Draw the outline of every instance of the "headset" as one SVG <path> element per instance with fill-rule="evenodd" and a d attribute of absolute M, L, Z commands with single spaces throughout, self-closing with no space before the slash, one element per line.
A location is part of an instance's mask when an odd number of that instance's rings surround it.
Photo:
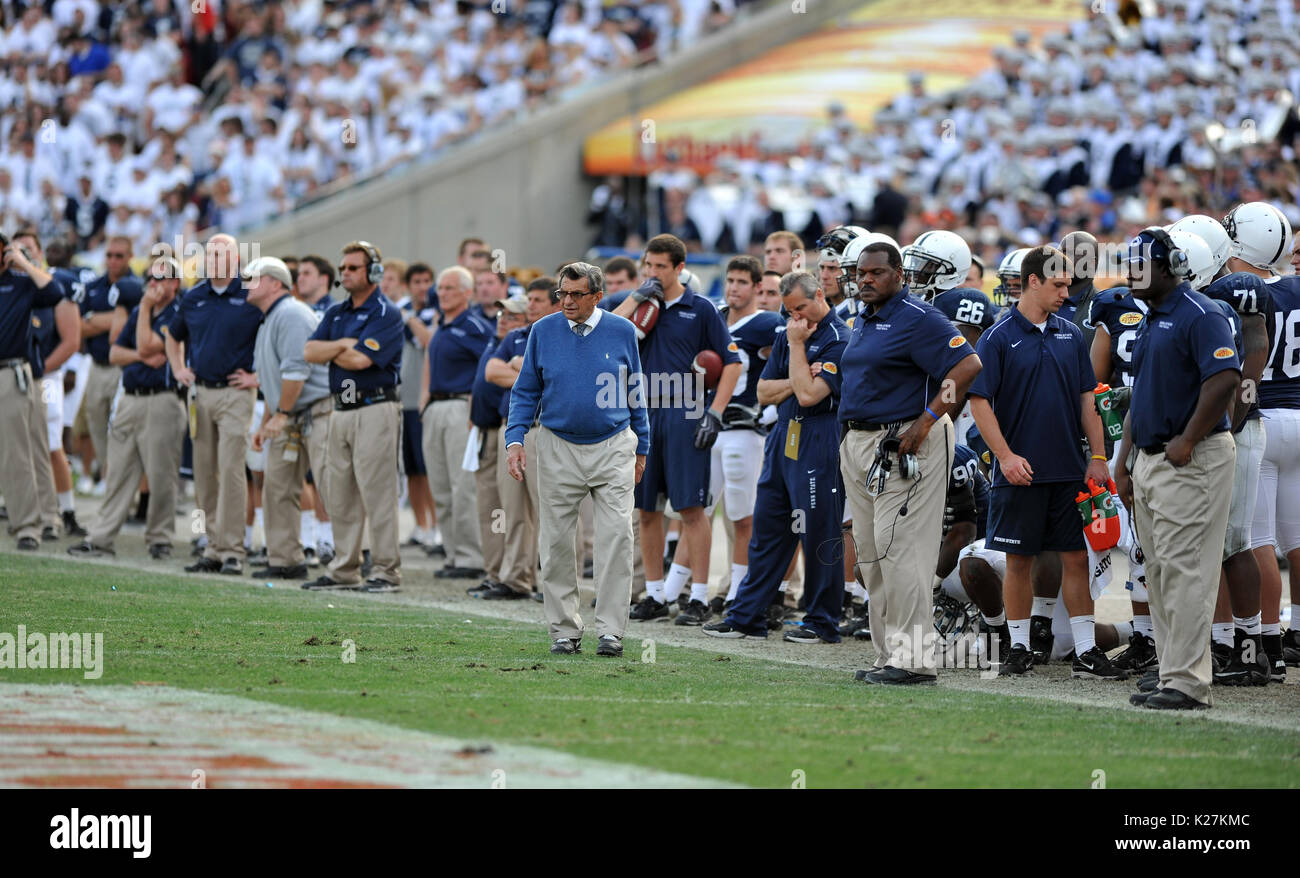
<path fill-rule="evenodd" d="M 1189 280 L 1193 275 L 1188 254 L 1177 246 L 1170 235 L 1164 228 L 1154 226 L 1144 229 L 1140 234 L 1147 234 L 1157 243 L 1164 247 L 1168 254 L 1164 264 L 1171 274 L 1178 280 Z"/>
<path fill-rule="evenodd" d="M 879 443 L 874 460 L 867 476 L 867 492 L 873 496 L 877 496 L 883 492 L 893 467 L 891 456 L 899 461 L 899 473 L 904 479 L 915 482 L 919 481 L 920 473 L 918 461 L 914 455 L 900 453 L 901 441 L 897 425 L 892 425 Z M 906 501 L 901 514 L 905 515 Z"/>
<path fill-rule="evenodd" d="M 371 284 L 378 284 L 382 278 L 384 270 L 380 253 L 374 245 L 366 241 L 356 241 L 355 245 L 362 249 L 367 259 L 367 281 Z M 341 286 L 341 279 L 336 279 L 335 286 Z M 340 277 L 343 272 L 340 266 Z"/>

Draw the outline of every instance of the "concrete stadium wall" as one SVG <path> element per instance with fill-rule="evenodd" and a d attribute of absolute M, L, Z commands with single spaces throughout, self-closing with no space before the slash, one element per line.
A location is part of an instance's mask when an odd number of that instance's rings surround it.
<path fill-rule="evenodd" d="M 582 139 L 619 116 L 638 113 L 642 107 L 710 78 L 867 4 L 862 0 L 783 0 L 684 51 L 667 65 L 635 70 L 523 121 L 489 133 L 448 153 L 436 163 L 361 184 L 354 190 L 325 200 L 242 236 L 267 255 L 319 253 L 332 261 L 344 243 L 360 237 L 375 243 L 387 257 L 426 260 L 440 268 L 454 262 L 456 245 L 463 236 L 476 233 L 504 251 L 508 265 L 538 265 L 549 270 L 559 261 L 580 257 L 594 233 L 584 222 L 592 184 L 581 172 Z"/>

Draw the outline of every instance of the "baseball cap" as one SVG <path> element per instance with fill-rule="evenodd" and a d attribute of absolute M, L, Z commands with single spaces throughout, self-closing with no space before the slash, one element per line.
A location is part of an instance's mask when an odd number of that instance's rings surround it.
<path fill-rule="evenodd" d="M 267 276 L 277 279 L 287 288 L 292 287 L 293 283 L 291 274 L 287 266 L 281 259 L 274 257 L 260 257 L 253 260 L 244 268 L 243 273 L 245 279 L 250 280 L 257 277 Z"/>
<path fill-rule="evenodd" d="M 527 314 L 528 301 L 526 297 L 513 295 L 507 298 L 496 300 L 495 305 L 498 307 L 516 314 Z"/>

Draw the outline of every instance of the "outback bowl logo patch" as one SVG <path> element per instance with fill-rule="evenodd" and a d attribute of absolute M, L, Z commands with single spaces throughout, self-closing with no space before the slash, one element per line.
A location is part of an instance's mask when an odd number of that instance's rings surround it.
<path fill-rule="evenodd" d="M 738 345 L 733 341 L 727 345 L 727 350 L 734 353 L 738 353 L 739 349 Z"/>
<path fill-rule="evenodd" d="M 379 342 L 373 338 L 367 338 L 363 343 L 365 347 L 373 351 L 377 351 L 381 348 Z"/>
<path fill-rule="evenodd" d="M 953 349 L 961 347 L 965 342 L 965 338 L 959 335 L 949 340 L 948 346 Z"/>
<path fill-rule="evenodd" d="M 821 363 L 821 367 L 822 371 L 832 374 L 838 374 L 838 368 L 836 364 L 830 361 Z"/>
<path fill-rule="evenodd" d="M 1227 359 L 1232 357 L 1236 354 L 1232 348 L 1222 347 L 1215 350 L 1213 354 L 1214 358 L 1219 359 Z"/>
<path fill-rule="evenodd" d="M 1126 312 L 1120 316 L 1119 321 L 1123 326 L 1132 326 L 1141 322 L 1142 318 L 1142 313 L 1134 311 L 1132 312 Z"/>

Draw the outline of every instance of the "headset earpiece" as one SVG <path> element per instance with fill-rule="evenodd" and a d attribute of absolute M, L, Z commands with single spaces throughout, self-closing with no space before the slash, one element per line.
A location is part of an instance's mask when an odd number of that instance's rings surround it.
<path fill-rule="evenodd" d="M 1144 231 L 1166 249 L 1168 255 L 1165 264 L 1172 276 L 1179 280 L 1188 280 L 1192 275 L 1188 254 L 1177 246 L 1167 231 L 1159 227 L 1150 227 Z"/>
<path fill-rule="evenodd" d="M 367 258 L 367 281 L 372 284 L 377 284 L 381 281 L 384 271 L 381 258 L 378 251 L 373 245 L 366 241 L 358 241 L 357 245 L 363 249 Z"/>

